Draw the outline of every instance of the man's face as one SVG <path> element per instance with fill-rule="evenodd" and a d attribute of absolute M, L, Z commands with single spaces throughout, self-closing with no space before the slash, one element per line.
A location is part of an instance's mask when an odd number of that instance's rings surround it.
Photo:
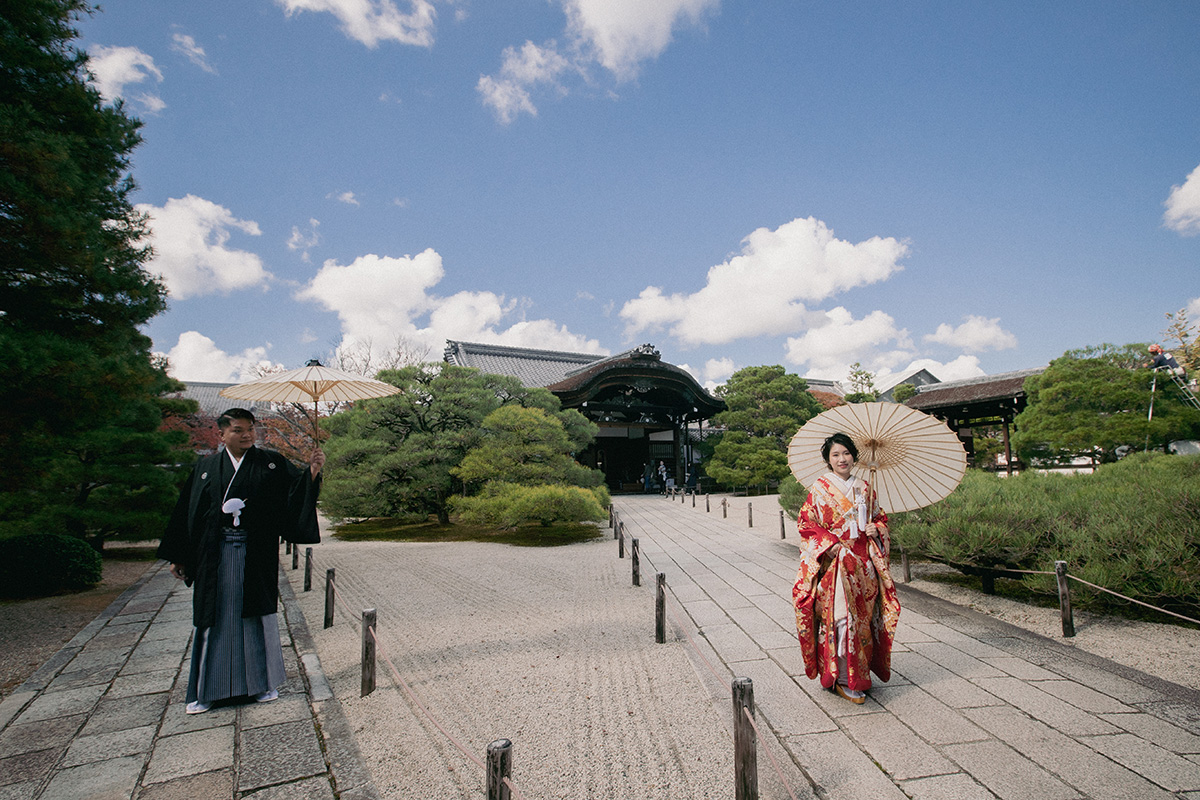
<path fill-rule="evenodd" d="M 240 419 L 234 419 L 230 425 L 220 431 L 222 441 L 229 452 L 236 458 L 240 458 L 244 452 L 255 444 L 255 433 L 253 423 L 248 420 Z"/>

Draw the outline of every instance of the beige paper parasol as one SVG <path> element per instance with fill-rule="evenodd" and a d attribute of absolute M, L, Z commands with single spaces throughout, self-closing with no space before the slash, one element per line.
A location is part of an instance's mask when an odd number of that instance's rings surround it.
<path fill-rule="evenodd" d="M 806 487 L 831 469 L 821 458 L 820 448 L 827 437 L 838 432 L 848 434 L 860 452 L 853 472 L 870 481 L 877 494 L 879 503 L 886 512 L 909 511 L 929 505 L 948 496 L 960 482 L 966 470 L 966 454 L 956 434 L 943 422 L 923 412 L 894 403 L 870 402 L 839 406 L 824 412 L 805 423 L 793 438 L 788 449 L 788 465 L 800 483 Z"/>
<path fill-rule="evenodd" d="M 312 359 L 303 367 L 287 372 L 270 374 L 250 382 L 225 388 L 218 394 L 232 399 L 300 403 L 312 401 L 314 405 L 314 440 L 319 441 L 316 435 L 316 410 L 318 402 L 352 401 L 387 396 L 401 392 L 400 388 L 384 382 L 344 372 L 321 365 L 318 360 Z"/>

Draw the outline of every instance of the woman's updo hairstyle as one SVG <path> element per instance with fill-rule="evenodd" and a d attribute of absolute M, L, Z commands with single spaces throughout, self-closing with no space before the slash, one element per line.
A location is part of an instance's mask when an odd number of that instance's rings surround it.
<path fill-rule="evenodd" d="M 822 459 L 829 466 L 830 451 L 835 444 L 839 444 L 845 447 L 850 453 L 856 462 L 858 458 L 858 450 L 852 439 L 846 434 L 838 432 L 833 434 L 824 440 L 821 450 Z"/>

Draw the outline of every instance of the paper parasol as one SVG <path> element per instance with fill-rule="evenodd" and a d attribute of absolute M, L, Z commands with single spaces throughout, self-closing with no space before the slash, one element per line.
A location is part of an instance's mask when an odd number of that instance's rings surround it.
<path fill-rule="evenodd" d="M 826 411 L 806 422 L 792 439 L 788 449 L 788 465 L 800 483 L 807 487 L 830 470 L 820 453 L 824 440 L 835 432 L 846 433 L 860 451 L 853 472 L 870 481 L 876 491 L 880 507 L 889 512 L 909 511 L 927 506 L 948 496 L 960 482 L 966 470 L 966 454 L 956 434 L 943 422 L 923 412 L 894 403 L 871 402 L 842 405 Z"/>

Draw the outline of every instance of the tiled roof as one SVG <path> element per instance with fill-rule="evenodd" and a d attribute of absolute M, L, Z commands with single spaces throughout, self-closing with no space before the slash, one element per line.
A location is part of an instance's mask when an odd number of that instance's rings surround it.
<path fill-rule="evenodd" d="M 1044 371 L 1046 367 L 1038 367 L 993 375 L 940 383 L 917 387 L 917 394 L 906 403 L 909 407 L 924 409 L 975 402 L 980 402 L 1024 395 L 1023 385 L 1026 378 Z"/>
<path fill-rule="evenodd" d="M 567 374 L 584 366 L 606 358 L 605 354 L 586 354 L 453 341 L 446 341 L 445 362 L 455 365 L 474 368 L 486 373 L 517 377 L 526 387 L 544 387 L 562 380 Z"/>
<path fill-rule="evenodd" d="M 236 400 L 219 396 L 221 390 L 237 384 L 232 383 L 210 382 L 187 382 L 184 391 L 174 396 L 197 401 L 200 407 L 200 412 L 215 418 L 229 408 L 238 407 L 246 408 L 257 416 L 265 416 L 273 413 L 270 403 L 255 401 Z"/>

